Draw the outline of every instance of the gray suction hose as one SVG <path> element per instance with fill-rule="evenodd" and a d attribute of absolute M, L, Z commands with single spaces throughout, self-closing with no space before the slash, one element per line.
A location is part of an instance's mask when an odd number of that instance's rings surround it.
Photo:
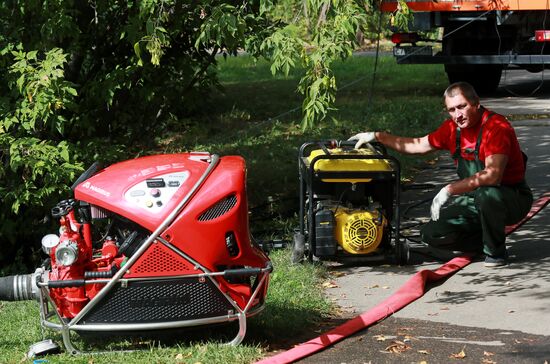
<path fill-rule="evenodd" d="M 42 273 L 38 269 L 35 273 L 23 275 L 17 275 L 4 277 L 0 277 L 0 300 L 7 301 L 13 301 L 32 300 L 38 298 L 38 288 L 36 282 L 36 276 Z"/>

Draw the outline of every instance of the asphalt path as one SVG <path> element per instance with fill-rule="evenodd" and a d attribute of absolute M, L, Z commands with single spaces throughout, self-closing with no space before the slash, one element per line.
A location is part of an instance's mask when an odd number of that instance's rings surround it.
<path fill-rule="evenodd" d="M 550 208 L 549 206 L 506 239 L 511 259 L 510 266 L 494 269 L 484 268 L 482 260 L 474 262 L 441 284 L 431 287 L 423 297 L 381 322 L 302 362 L 310 363 L 443 363 L 454 361 L 462 363 L 550 363 Z M 513 122 L 520 144 L 529 156 L 529 166 L 526 179 L 534 191 L 535 199 L 550 190 L 550 115 L 550 71 L 545 74 L 532 74 L 519 70 L 508 70 L 501 81 L 501 85 L 495 93 L 482 98 L 482 104 L 495 111 L 507 115 L 525 115 L 526 119 Z M 416 272 L 423 269 L 435 269 L 451 257 L 420 250 L 411 254 L 411 265 L 400 267 L 386 264 L 355 266 L 336 264 L 330 265 L 332 287 L 326 291 L 329 297 L 343 309 L 345 315 L 352 317 L 375 306 L 393 293 Z M 416 206 L 418 202 L 432 198 L 437 189 L 404 193 L 404 232 L 414 239 L 419 223 L 427 220 L 429 203 Z M 434 165 L 426 165 L 418 175 L 416 182 L 433 183 L 440 188 L 455 178 L 451 158 L 442 155 Z"/>
<path fill-rule="evenodd" d="M 519 69 L 508 69 L 503 71 L 500 83 L 498 89 L 493 93 L 482 98 L 483 104 L 495 111 L 505 115 L 538 115 L 543 114 L 550 115 L 550 69 L 537 73 L 532 73 Z"/>

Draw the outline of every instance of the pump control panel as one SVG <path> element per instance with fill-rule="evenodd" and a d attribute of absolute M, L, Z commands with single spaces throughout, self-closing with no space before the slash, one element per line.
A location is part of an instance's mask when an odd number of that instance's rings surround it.
<path fill-rule="evenodd" d="M 189 171 L 181 171 L 183 172 L 171 173 L 147 179 L 138 183 L 130 188 L 125 194 L 125 199 L 130 202 L 152 213 L 156 213 L 162 210 L 166 204 L 172 197 L 179 188 L 186 181 L 189 176 Z"/>

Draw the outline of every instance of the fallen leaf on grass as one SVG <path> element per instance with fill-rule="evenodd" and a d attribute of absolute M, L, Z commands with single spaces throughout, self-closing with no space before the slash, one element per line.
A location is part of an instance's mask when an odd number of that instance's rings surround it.
<path fill-rule="evenodd" d="M 496 364 L 498 363 L 494 361 L 486 358 L 485 358 L 482 360 L 482 364 Z"/>
<path fill-rule="evenodd" d="M 389 289 L 391 287 L 387 286 L 384 286 L 381 288 L 385 289 Z"/>
<path fill-rule="evenodd" d="M 365 288 L 371 289 L 375 288 L 379 288 L 379 285 L 375 284 L 376 285 L 368 286 Z"/>
<path fill-rule="evenodd" d="M 449 308 L 447 307 L 441 307 L 440 310 L 449 310 Z"/>
<path fill-rule="evenodd" d="M 376 339 L 376 341 L 385 341 L 386 339 L 387 338 L 383 335 L 376 335 L 372 337 Z"/>
<path fill-rule="evenodd" d="M 385 352 L 396 353 L 401 353 L 406 351 L 410 349 L 411 347 L 403 342 L 399 341 L 392 341 L 392 344 L 387 347 L 386 346 Z"/>
<path fill-rule="evenodd" d="M 495 355 L 494 353 L 485 351 L 483 353 L 484 356 L 491 356 Z"/>
<path fill-rule="evenodd" d="M 430 351 L 426 350 L 417 350 L 418 353 L 427 355 L 430 354 Z"/>
<path fill-rule="evenodd" d="M 450 358 L 460 359 L 464 359 L 466 356 L 466 354 L 463 348 L 459 353 L 455 353 L 450 355 Z"/>
<path fill-rule="evenodd" d="M 327 281 L 322 284 L 323 289 L 324 288 L 335 288 L 339 287 L 338 285 L 331 281 Z"/>
<path fill-rule="evenodd" d="M 192 353 L 190 352 L 186 353 L 185 355 L 181 353 L 178 353 L 175 358 L 176 360 L 180 360 L 188 358 L 192 356 Z"/>

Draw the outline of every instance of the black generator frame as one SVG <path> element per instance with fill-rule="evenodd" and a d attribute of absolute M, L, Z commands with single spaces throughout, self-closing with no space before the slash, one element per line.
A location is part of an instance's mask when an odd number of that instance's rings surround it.
<path fill-rule="evenodd" d="M 359 154 L 331 154 L 330 149 L 338 147 L 346 147 L 353 148 L 357 141 L 345 141 L 324 140 L 307 142 L 300 147 L 298 159 L 300 191 L 299 231 L 305 238 L 307 257 L 309 261 L 313 260 L 316 247 L 315 216 L 314 209 L 317 201 L 324 199 L 316 195 L 316 187 L 324 184 L 345 183 L 349 182 L 326 182 L 321 180 L 326 179 L 369 179 L 379 181 L 386 181 L 391 184 L 393 196 L 391 216 L 388 220 L 390 235 L 388 242 L 392 250 L 392 254 L 397 264 L 402 265 L 406 264 L 408 260 L 408 252 L 406 240 L 400 236 L 400 195 L 401 187 L 400 183 L 401 169 L 399 160 L 388 154 L 386 148 L 380 143 L 375 142 L 366 144 L 364 148 L 372 149 L 375 153 L 371 155 Z M 315 171 L 315 165 L 322 160 L 333 160 L 335 159 L 377 159 L 390 161 L 392 169 L 385 171 L 366 171 L 362 170 L 338 171 Z M 363 255 L 359 254 L 355 255 L 345 252 L 341 254 L 337 253 L 334 257 L 324 257 L 322 258 L 339 260 L 356 259 L 388 258 L 387 254 L 381 257 L 380 254 L 371 253 Z M 311 151 L 320 148 L 324 151 L 325 155 L 319 155 L 308 161 Z M 359 184 L 368 184 L 373 182 L 355 182 Z"/>

